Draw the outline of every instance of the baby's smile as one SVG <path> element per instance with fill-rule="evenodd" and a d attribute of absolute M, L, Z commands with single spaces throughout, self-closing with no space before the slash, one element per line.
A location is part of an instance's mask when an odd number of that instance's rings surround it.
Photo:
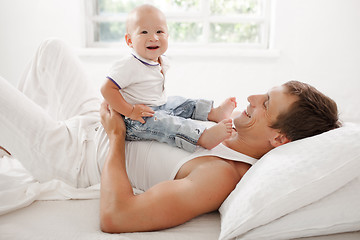
<path fill-rule="evenodd" d="M 154 50 L 159 48 L 159 46 L 148 46 L 147 49 Z"/>

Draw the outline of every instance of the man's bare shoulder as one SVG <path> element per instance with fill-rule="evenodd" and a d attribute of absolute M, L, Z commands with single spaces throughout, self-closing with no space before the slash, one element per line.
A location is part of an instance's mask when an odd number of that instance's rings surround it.
<path fill-rule="evenodd" d="M 215 175 L 220 174 L 218 173 L 226 171 L 232 176 L 237 183 L 241 179 L 242 175 L 251 167 L 247 164 L 241 164 L 215 156 L 203 156 L 191 160 L 187 162 L 181 167 L 176 176 L 175 179 L 181 179 L 186 177 L 191 174 Z M 242 169 L 243 167 L 243 171 L 238 171 Z"/>

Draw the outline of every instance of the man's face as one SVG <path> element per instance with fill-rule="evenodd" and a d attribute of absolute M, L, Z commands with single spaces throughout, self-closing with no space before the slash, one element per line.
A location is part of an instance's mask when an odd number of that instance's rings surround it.
<path fill-rule="evenodd" d="M 243 136 L 244 139 L 258 141 L 269 141 L 273 137 L 275 132 L 278 132 L 278 130 L 270 128 L 271 124 L 275 122 L 279 114 L 287 111 L 291 104 L 297 100 L 297 97 L 286 93 L 286 87 L 282 86 L 271 88 L 268 93 L 259 95 L 252 95 L 248 97 L 249 104 L 245 110 L 238 116 L 234 120 L 234 124 L 237 131 L 240 136 Z"/>

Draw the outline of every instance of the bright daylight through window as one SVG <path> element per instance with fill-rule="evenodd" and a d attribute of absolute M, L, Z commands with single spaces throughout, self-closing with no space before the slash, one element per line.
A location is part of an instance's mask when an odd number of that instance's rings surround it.
<path fill-rule="evenodd" d="M 236 46 L 244 48 L 256 48 L 264 49 L 268 48 L 269 23 L 270 8 L 269 5 L 270 0 L 87 0 L 87 43 L 88 47 L 111 47 L 123 44 L 125 32 L 125 22 L 127 13 L 131 11 L 135 6 L 145 3 L 153 4 L 159 8 L 165 13 L 168 23 L 170 36 L 169 40 L 170 44 L 189 45 L 216 46 Z"/>

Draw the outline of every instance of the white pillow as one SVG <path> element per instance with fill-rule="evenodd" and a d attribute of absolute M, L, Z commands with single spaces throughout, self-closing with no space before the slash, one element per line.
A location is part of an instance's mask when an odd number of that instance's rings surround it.
<path fill-rule="evenodd" d="M 360 230 L 360 176 L 333 193 L 309 205 L 299 209 L 265 225 L 256 228 L 246 233 L 237 239 L 270 240 L 292 239 L 313 236 L 333 234 L 345 232 L 351 232 Z M 360 232 L 359 231 L 357 236 L 360 236 Z"/>
<path fill-rule="evenodd" d="M 220 239 L 229 239 L 244 235 L 250 230 L 269 223 L 296 210 L 321 199 L 337 190 L 359 176 L 360 162 L 360 125 L 349 125 L 309 138 L 289 143 L 275 149 L 262 157 L 244 176 L 235 189 L 225 201 L 219 210 L 221 214 L 221 228 Z"/>

